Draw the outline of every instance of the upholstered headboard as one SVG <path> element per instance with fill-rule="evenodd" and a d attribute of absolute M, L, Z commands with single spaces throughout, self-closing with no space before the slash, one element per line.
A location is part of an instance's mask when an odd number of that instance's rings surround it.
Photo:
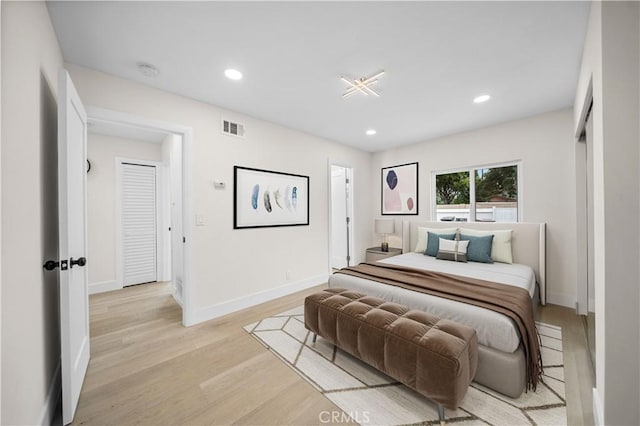
<path fill-rule="evenodd" d="M 403 241 L 403 253 L 413 252 L 417 241 L 417 227 L 440 228 L 446 228 L 457 227 L 461 229 L 467 228 L 481 230 L 512 230 L 512 254 L 514 263 L 524 264 L 533 268 L 539 285 L 540 293 L 540 302 L 546 305 L 546 223 L 503 223 L 493 222 L 489 223 L 477 222 L 425 222 L 403 221 L 402 237 Z"/>

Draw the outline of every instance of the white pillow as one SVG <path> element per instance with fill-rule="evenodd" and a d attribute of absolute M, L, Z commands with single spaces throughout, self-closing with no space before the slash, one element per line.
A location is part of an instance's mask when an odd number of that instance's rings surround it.
<path fill-rule="evenodd" d="M 461 232 L 468 235 L 482 236 L 487 235 L 494 235 L 492 244 L 491 257 L 494 262 L 498 262 L 511 264 L 513 263 L 511 242 L 512 236 L 512 230 L 490 230 L 484 231 L 466 228 L 462 228 Z"/>
<path fill-rule="evenodd" d="M 415 247 L 414 252 L 425 253 L 427 246 L 427 233 L 430 232 L 438 234 L 454 234 L 458 232 L 458 228 L 435 228 L 417 227 L 417 242 Z"/>

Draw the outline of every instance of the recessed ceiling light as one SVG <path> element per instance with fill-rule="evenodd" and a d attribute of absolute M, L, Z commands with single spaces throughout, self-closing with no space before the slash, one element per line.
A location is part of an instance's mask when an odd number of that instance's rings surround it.
<path fill-rule="evenodd" d="M 375 135 L 378 132 L 374 129 L 369 129 L 365 131 L 366 135 L 371 136 Z"/>
<path fill-rule="evenodd" d="M 487 101 L 491 98 L 490 95 L 480 95 L 473 99 L 473 102 L 476 103 L 483 103 Z"/>
<path fill-rule="evenodd" d="M 156 77 L 159 75 L 159 71 L 157 67 L 151 64 L 144 62 L 139 62 L 136 64 L 140 73 L 147 77 Z"/>
<path fill-rule="evenodd" d="M 226 69 L 225 72 L 224 71 L 226 77 L 232 80 L 238 80 L 242 79 L 243 76 L 241 72 L 237 70 L 233 69 Z"/>

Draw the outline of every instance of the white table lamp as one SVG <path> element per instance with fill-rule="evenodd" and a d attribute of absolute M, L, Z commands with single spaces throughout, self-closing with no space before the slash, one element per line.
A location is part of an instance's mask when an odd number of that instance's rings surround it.
<path fill-rule="evenodd" d="M 388 234 L 394 234 L 394 219 L 375 219 L 375 232 L 382 235 L 381 251 L 388 252 Z"/>

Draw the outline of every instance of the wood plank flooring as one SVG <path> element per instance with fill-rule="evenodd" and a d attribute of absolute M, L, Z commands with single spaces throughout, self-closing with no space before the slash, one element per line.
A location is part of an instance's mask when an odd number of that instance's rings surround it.
<path fill-rule="evenodd" d="M 244 424 L 249 425 L 320 424 L 320 412 L 340 410 L 242 329 L 243 326 L 302 304 L 305 296 L 325 286 L 320 286 L 188 328 L 181 326 L 181 310 L 172 297 L 167 283 L 141 285 L 90 297 L 91 334 L 91 359 L 74 424 L 101 425 L 153 424 L 164 425 Z M 569 309 L 551 306 L 540 309 L 539 319 L 563 327 L 569 425 L 592 424 L 591 405 L 591 390 L 593 383 L 584 333 L 580 320 Z"/>
<path fill-rule="evenodd" d="M 538 308 L 537 320 L 562 327 L 563 338 L 565 381 L 565 393 L 567 405 L 567 411 L 568 425 L 594 425 L 592 400 L 593 396 L 592 390 L 595 385 L 595 378 L 592 367 L 584 326 L 580 317 L 576 315 L 574 310 L 554 305 L 549 305 Z"/>

